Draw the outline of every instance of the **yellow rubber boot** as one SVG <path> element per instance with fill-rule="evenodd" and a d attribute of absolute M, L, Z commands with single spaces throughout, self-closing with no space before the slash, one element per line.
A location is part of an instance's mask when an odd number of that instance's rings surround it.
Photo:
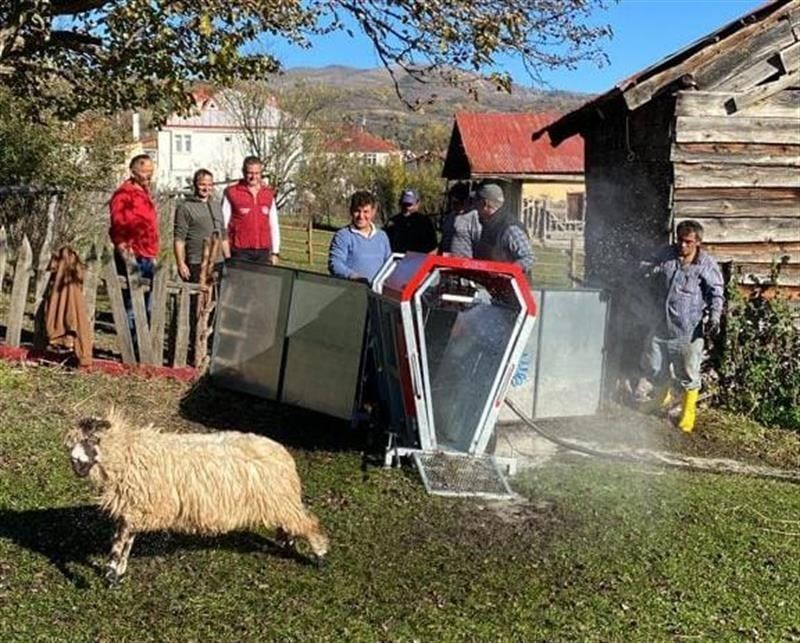
<path fill-rule="evenodd" d="M 683 432 L 689 433 L 693 430 L 696 418 L 696 406 L 699 394 L 699 390 L 688 390 L 684 392 L 682 410 L 678 425 Z"/>

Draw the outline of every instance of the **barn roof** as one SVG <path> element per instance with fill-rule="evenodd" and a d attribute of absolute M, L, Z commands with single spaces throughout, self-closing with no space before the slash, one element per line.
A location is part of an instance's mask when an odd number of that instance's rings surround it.
<path fill-rule="evenodd" d="M 561 116 L 557 112 L 534 113 L 488 113 L 460 112 L 456 114 L 442 176 L 452 179 L 463 179 L 482 176 L 583 173 L 584 167 L 583 141 L 577 136 L 557 148 L 552 147 L 547 135 L 534 142 L 531 138 L 531 133 L 544 127 Z"/>
<path fill-rule="evenodd" d="M 556 146 L 579 131 L 587 118 L 596 113 L 598 108 L 609 101 L 622 98 L 628 110 L 633 110 L 647 102 L 662 90 L 671 86 L 682 88 L 687 86 L 696 87 L 699 76 L 710 67 L 715 57 L 739 49 L 746 52 L 748 48 L 741 48 L 743 38 L 748 38 L 757 32 L 763 22 L 773 23 L 787 16 L 800 5 L 800 0 L 769 0 L 755 9 L 646 68 L 617 83 L 614 87 L 550 124 L 536 131 L 537 136 L 547 131 Z M 791 34 L 791 25 L 787 22 L 787 28 Z"/>

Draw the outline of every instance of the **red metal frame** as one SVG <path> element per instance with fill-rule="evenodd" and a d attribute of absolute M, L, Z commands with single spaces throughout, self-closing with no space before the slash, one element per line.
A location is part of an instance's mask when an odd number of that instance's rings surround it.
<path fill-rule="evenodd" d="M 536 303 L 531 293 L 526 275 L 518 265 L 510 263 L 469 259 L 455 256 L 429 255 L 410 252 L 398 264 L 383 286 L 383 295 L 401 302 L 410 301 L 424 279 L 436 268 L 447 268 L 458 274 L 468 278 L 478 272 L 485 280 L 488 275 L 509 275 L 517 280 L 529 316 L 536 316 Z"/>

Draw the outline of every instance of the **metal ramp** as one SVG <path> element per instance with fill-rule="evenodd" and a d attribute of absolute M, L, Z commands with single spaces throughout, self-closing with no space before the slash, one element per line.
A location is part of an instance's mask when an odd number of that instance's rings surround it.
<path fill-rule="evenodd" d="M 426 452 L 416 451 L 412 455 L 426 490 L 429 494 L 454 497 L 478 497 L 498 499 L 509 499 L 514 496 L 501 469 L 500 463 L 492 456 L 487 455 L 479 456 L 450 452 Z"/>

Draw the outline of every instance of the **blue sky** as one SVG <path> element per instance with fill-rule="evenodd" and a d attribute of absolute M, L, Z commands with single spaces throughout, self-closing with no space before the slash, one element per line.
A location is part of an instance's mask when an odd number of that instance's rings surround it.
<path fill-rule="evenodd" d="M 622 0 L 607 11 L 596 12 L 595 21 L 609 23 L 614 31 L 614 39 L 605 43 L 604 48 L 610 59 L 610 64 L 602 69 L 587 64 L 575 70 L 559 70 L 545 74 L 545 79 L 551 88 L 596 93 L 609 89 L 618 81 L 648 66 L 741 15 L 763 4 L 763 0 Z M 313 48 L 307 51 L 287 45 L 273 45 L 270 50 L 280 58 L 286 67 L 308 66 L 317 67 L 334 64 L 365 68 L 376 67 L 380 64 L 364 37 L 351 38 L 343 33 L 315 39 Z M 519 62 L 503 60 L 499 68 L 510 73 L 515 82 L 527 85 L 532 84 Z"/>

